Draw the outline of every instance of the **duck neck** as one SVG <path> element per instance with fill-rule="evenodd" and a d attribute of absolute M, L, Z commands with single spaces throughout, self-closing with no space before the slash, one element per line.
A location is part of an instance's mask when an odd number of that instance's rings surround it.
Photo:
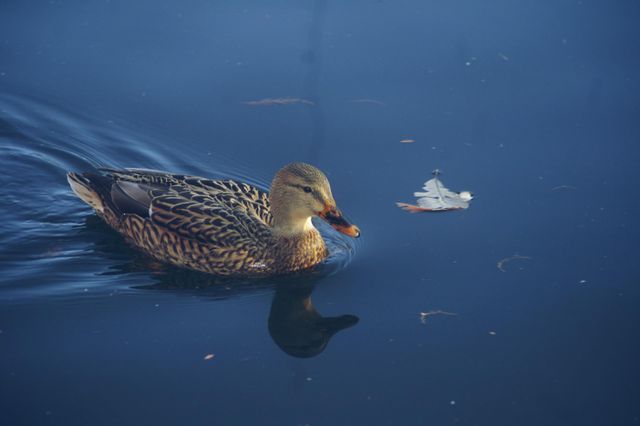
<path fill-rule="evenodd" d="M 279 218 L 276 216 L 273 223 L 272 229 L 274 236 L 289 239 L 298 237 L 302 237 L 308 233 L 316 230 L 312 222 L 311 217 L 303 218 L 287 218 L 284 220 L 276 220 Z"/>
<path fill-rule="evenodd" d="M 315 229 L 311 221 L 311 217 L 309 214 L 293 207 L 291 202 L 287 202 L 286 194 L 281 191 L 275 190 L 270 191 L 270 198 L 272 218 L 272 229 L 275 236 L 290 238 L 301 237 L 307 233 Z"/>
<path fill-rule="evenodd" d="M 318 263 L 326 257 L 326 249 L 323 239 L 312 223 L 312 215 L 307 211 L 303 211 L 299 208 L 295 208 L 286 192 L 272 189 L 278 185 L 272 185 L 270 196 L 272 219 L 272 226 L 271 230 L 275 245 L 274 250 L 283 269 L 289 271 L 303 269 Z"/>

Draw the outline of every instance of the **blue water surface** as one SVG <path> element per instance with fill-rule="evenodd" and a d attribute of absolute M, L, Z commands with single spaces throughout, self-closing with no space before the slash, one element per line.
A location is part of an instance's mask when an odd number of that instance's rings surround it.
<path fill-rule="evenodd" d="M 490 1 L 461 0 L 338 1 L 8 0 L 0 2 L 0 425 L 330 425 L 640 425 L 640 265 L 638 261 L 640 157 L 640 2 L 629 0 Z M 357 243 L 322 227 L 333 254 L 325 266 L 308 273 L 265 280 L 225 279 L 159 265 L 132 249 L 69 190 L 64 173 L 103 166 L 149 168 L 216 178 L 230 177 L 267 188 L 275 171 L 291 161 L 308 161 L 327 173 L 339 206 L 363 232 Z M 409 214 L 394 204 L 410 201 L 436 167 L 451 190 L 472 190 L 477 197 L 463 212 Z M 298 98 L 285 104 L 251 104 L 252 100 Z"/>

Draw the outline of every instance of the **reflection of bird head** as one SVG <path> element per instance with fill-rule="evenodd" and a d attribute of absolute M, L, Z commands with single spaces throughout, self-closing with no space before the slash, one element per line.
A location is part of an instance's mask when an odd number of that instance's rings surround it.
<path fill-rule="evenodd" d="M 318 313 L 313 305 L 310 296 L 314 286 L 309 284 L 297 285 L 284 285 L 277 288 L 272 304 L 268 324 L 270 334 L 276 344 L 286 353 L 294 357 L 307 358 L 320 354 L 327 346 L 331 337 L 339 331 L 352 326 L 358 322 L 358 317 L 351 315 L 345 315 L 334 317 L 323 317 Z"/>
<path fill-rule="evenodd" d="M 474 195 L 469 191 L 461 191 L 459 194 L 461 200 L 466 202 L 471 201 L 474 197 Z"/>

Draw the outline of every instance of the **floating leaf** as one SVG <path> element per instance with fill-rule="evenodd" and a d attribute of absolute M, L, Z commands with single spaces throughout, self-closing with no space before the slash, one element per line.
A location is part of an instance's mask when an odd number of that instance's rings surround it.
<path fill-rule="evenodd" d="M 459 193 L 451 191 L 443 185 L 443 184 L 438 178 L 441 172 L 437 169 L 433 171 L 434 177 L 426 182 L 423 188 L 426 192 L 415 192 L 414 196 L 418 197 L 417 201 L 417 205 L 413 205 L 405 203 L 396 203 L 397 206 L 405 210 L 413 213 L 422 212 L 444 211 L 466 209 L 468 208 L 470 199 L 473 199 L 473 195 L 468 191 L 463 191 Z"/>
<path fill-rule="evenodd" d="M 283 105 L 300 104 L 312 106 L 316 104 L 314 102 L 306 99 L 288 97 L 284 98 L 268 98 L 257 100 L 247 101 L 243 103 L 251 106 L 262 106 Z"/>

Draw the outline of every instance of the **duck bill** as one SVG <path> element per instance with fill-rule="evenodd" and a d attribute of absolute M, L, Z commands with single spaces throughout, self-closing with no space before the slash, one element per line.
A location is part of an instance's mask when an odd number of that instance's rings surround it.
<path fill-rule="evenodd" d="M 341 212 L 334 207 L 328 206 L 322 211 L 317 214 L 328 223 L 335 229 L 340 232 L 351 237 L 356 238 L 360 236 L 360 231 L 358 227 L 350 223 L 342 216 Z"/>

